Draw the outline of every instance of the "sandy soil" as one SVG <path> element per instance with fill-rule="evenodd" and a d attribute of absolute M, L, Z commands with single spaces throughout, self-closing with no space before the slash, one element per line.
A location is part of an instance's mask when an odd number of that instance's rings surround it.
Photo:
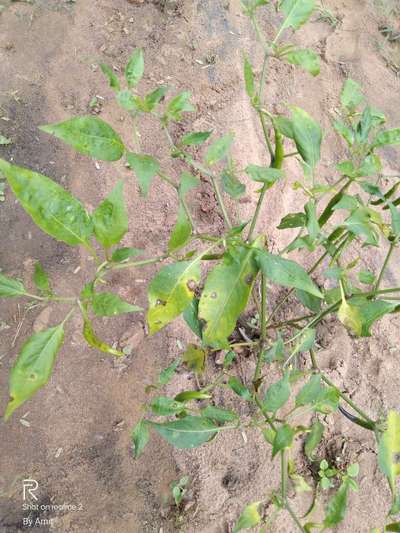
<path fill-rule="evenodd" d="M 22 517 L 21 479 L 31 477 L 40 483 L 40 503 L 76 505 L 80 510 L 54 513 L 31 513 L 31 517 L 50 521 L 34 531 L 148 533 L 152 532 L 226 533 L 246 502 L 258 500 L 276 484 L 278 470 L 259 436 L 222 435 L 211 444 L 194 451 L 176 451 L 154 436 L 141 461 L 133 462 L 130 453 L 129 429 L 138 418 L 145 388 L 179 351 L 176 339 L 185 342 L 191 338 L 179 321 L 155 337 L 145 338 L 143 315 L 134 315 L 97 323 L 110 343 L 133 337 L 136 349 L 122 362 L 116 362 L 84 346 L 79 319 L 69 325 L 68 337 L 49 385 L 19 411 L 10 423 L 0 422 L 0 531 L 6 533 L 22 531 Z M 258 57 L 247 21 L 240 13 L 239 0 L 118 0 L 1 2 L 0 30 L 0 132 L 13 140 L 11 145 L 0 148 L 0 156 L 50 175 L 93 208 L 127 170 L 121 165 L 95 164 L 37 130 L 38 125 L 90 112 L 89 101 L 98 94 L 102 97 L 101 115 L 129 138 L 129 131 L 96 64 L 103 61 L 121 67 L 134 46 L 145 47 L 147 67 L 144 86 L 149 89 L 162 80 L 177 89 L 189 88 L 199 110 L 186 124 L 187 130 L 213 128 L 219 133 L 233 129 L 237 137 L 234 153 L 239 167 L 264 161 L 258 127 L 246 100 L 241 75 L 241 49 L 247 49 L 255 62 Z M 378 27 L 388 23 L 384 1 L 328 0 L 324 3 L 339 19 L 336 29 L 322 21 L 310 23 L 296 38 L 320 51 L 322 58 L 321 75 L 315 79 L 288 66 L 272 65 L 266 93 L 278 111 L 286 101 L 302 106 L 321 122 L 326 131 L 320 172 L 328 182 L 333 179 L 332 166 L 344 157 L 343 147 L 330 127 L 338 101 L 339 90 L 347 75 L 360 82 L 372 104 L 386 112 L 391 126 L 400 125 L 399 79 L 396 75 L 397 47 L 384 42 Z M 327 373 L 373 416 L 388 408 L 400 408 L 398 395 L 399 319 L 382 319 L 372 339 L 352 339 L 336 321 L 324 322 L 318 333 L 321 346 L 320 360 Z M 0 264 L 6 274 L 22 276 L 29 285 L 35 259 L 39 259 L 50 273 L 59 292 L 68 294 L 82 286 L 85 271 L 95 269 L 88 257 L 48 238 L 37 229 L 8 192 L 0 210 L 2 246 Z M 353 511 L 337 531 L 348 533 L 364 532 L 383 521 L 389 491 L 377 470 L 373 439 L 338 415 L 330 424 L 325 452 L 335 461 L 358 461 L 361 467 L 360 492 L 350 498 Z M 150 256 L 164 245 L 175 220 L 174 197 L 162 183 L 155 184 L 147 201 L 143 202 L 133 181 L 128 188 L 131 230 L 125 244 L 147 249 Z M 32 329 L 55 323 L 64 311 L 57 307 L 45 310 L 7 301 L 0 310 L 0 413 L 7 403 L 7 377 L 20 345 Z M 298 205 L 299 195 L 290 187 L 300 171 L 294 162 L 289 164 L 286 181 L 270 194 L 261 221 L 270 234 L 273 247 L 281 247 L 287 237 L 275 229 L 277 220 Z M 153 267 L 136 272 L 114 275 L 111 282 L 131 302 L 146 305 L 146 282 L 155 273 Z M 192 202 L 202 230 L 221 225 L 210 186 L 205 180 Z M 185 474 L 192 478 L 192 494 L 180 519 L 165 506 L 171 481 Z M 171 174 L 182 171 L 181 163 L 167 160 L 164 141 L 149 123 L 142 128 L 142 149 L 158 156 Z M 399 152 L 389 148 L 384 153 L 385 174 L 398 174 L 400 161 Z M 399 282 L 398 252 L 386 281 L 391 284 Z M 290 533 L 293 529 L 285 516 L 273 531 Z M 245 218 L 252 206 L 250 195 L 241 205 L 240 217 Z M 173 385 L 183 389 L 190 377 L 181 372 Z M 374 253 L 366 257 L 365 266 L 374 269 L 379 259 Z M 241 363 L 245 377 L 254 362 L 245 358 Z M 274 20 L 264 20 L 264 27 L 271 33 Z M 307 508 L 307 498 L 294 502 L 300 508 Z"/>

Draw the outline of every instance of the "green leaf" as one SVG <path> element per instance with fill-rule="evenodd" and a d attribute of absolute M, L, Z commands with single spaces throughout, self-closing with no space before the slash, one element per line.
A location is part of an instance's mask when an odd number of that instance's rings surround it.
<path fill-rule="evenodd" d="M 311 75 L 316 76 L 320 73 L 320 59 L 318 55 L 313 51 L 309 49 L 296 49 L 290 51 L 283 56 L 284 59 L 291 64 L 300 66 L 311 74 Z"/>
<path fill-rule="evenodd" d="M 140 420 L 134 427 L 131 432 L 131 439 L 133 446 L 133 455 L 136 460 L 142 455 L 143 451 L 149 440 L 150 435 L 146 421 Z"/>
<path fill-rule="evenodd" d="M 215 436 L 218 431 L 218 426 L 213 422 L 207 418 L 200 416 L 187 416 L 178 420 L 162 423 L 148 422 L 160 435 L 172 445 L 179 449 L 185 449 L 198 447 L 208 441 Z"/>
<path fill-rule="evenodd" d="M 249 529 L 254 527 L 258 525 L 261 521 L 261 517 L 258 511 L 261 502 L 255 502 L 248 505 L 243 511 L 240 516 L 238 521 L 233 529 L 232 533 L 236 533 L 244 529 Z"/>
<path fill-rule="evenodd" d="M 168 90 L 169 89 L 165 86 L 160 86 L 145 96 L 144 101 L 144 107 L 147 112 L 151 112 L 154 108 L 164 97 Z"/>
<path fill-rule="evenodd" d="M 96 316 L 115 316 L 120 314 L 143 311 L 141 307 L 134 305 L 132 305 L 127 302 L 123 300 L 117 295 L 113 293 L 109 292 L 101 292 L 93 294 L 92 303 L 93 311 Z"/>
<path fill-rule="evenodd" d="M 206 357 L 206 352 L 202 349 L 193 344 L 189 344 L 183 356 L 183 360 L 187 365 L 189 369 L 193 370 L 196 374 L 200 374 L 204 371 L 205 367 Z"/>
<path fill-rule="evenodd" d="M 280 4 L 280 9 L 282 10 L 286 17 L 281 27 L 280 32 L 284 29 L 291 27 L 295 30 L 299 29 L 303 25 L 307 22 L 313 11 L 315 6 L 315 0 L 283 0 Z"/>
<path fill-rule="evenodd" d="M 88 344 L 88 345 L 105 353 L 108 353 L 117 356 L 124 356 L 124 353 L 120 351 L 115 349 L 99 339 L 94 332 L 92 324 L 87 314 L 87 312 L 84 306 L 81 306 L 81 310 L 83 318 L 83 335 Z"/>
<path fill-rule="evenodd" d="M 395 522 L 397 523 L 391 523 L 385 526 L 385 531 L 392 532 L 400 532 L 400 522 Z M 379 529 L 378 532 L 379 533 Z"/>
<path fill-rule="evenodd" d="M 195 111 L 195 107 L 190 103 L 191 93 L 188 91 L 184 91 L 180 93 L 169 102 L 167 106 L 166 112 L 163 118 L 163 122 L 168 122 L 169 119 L 172 119 L 179 122 L 182 118 L 182 112 L 191 112 Z"/>
<path fill-rule="evenodd" d="M 307 292 L 297 289 L 296 291 L 296 295 L 299 300 L 305 307 L 309 309 L 315 313 L 319 313 L 319 312 L 321 308 L 321 303 L 322 303 L 321 299 Z"/>
<path fill-rule="evenodd" d="M 316 330 L 312 328 L 307 328 L 301 336 L 297 344 L 293 353 L 304 352 L 310 350 L 313 346 L 315 342 L 316 332 Z"/>
<path fill-rule="evenodd" d="M 393 312 L 397 307 L 396 303 L 379 300 L 372 301 L 363 299 L 362 301 L 354 304 L 350 304 L 343 300 L 338 312 L 339 320 L 347 327 L 353 331 L 357 336 L 366 337 L 371 335 L 370 329 L 374 322 L 382 317 L 386 314 Z"/>
<path fill-rule="evenodd" d="M 376 278 L 372 271 L 364 270 L 358 273 L 358 278 L 361 283 L 371 285 L 376 282 Z"/>
<path fill-rule="evenodd" d="M 80 244 L 88 246 L 89 239 L 93 232 L 93 225 L 90 217 L 81 203 L 68 192 L 48 177 L 26 169 L 12 165 L 0 159 L 0 172 L 4 174 L 17 198 L 22 206 L 42 230 L 56 239 L 72 246 Z"/>
<path fill-rule="evenodd" d="M 204 143 L 211 135 L 213 131 L 206 131 L 204 132 L 195 132 L 189 133 L 183 136 L 181 140 L 181 144 L 184 146 L 200 145 Z"/>
<path fill-rule="evenodd" d="M 311 404 L 316 402 L 324 390 L 324 386 L 321 383 L 321 377 L 318 373 L 312 376 L 307 384 L 305 384 L 296 397 L 296 406 L 301 406 L 305 405 L 309 403 Z"/>
<path fill-rule="evenodd" d="M 396 238 L 400 238 L 400 211 L 393 203 L 389 203 L 389 207 L 391 214 L 391 224 L 393 233 Z"/>
<path fill-rule="evenodd" d="M 205 157 L 205 163 L 211 166 L 223 159 L 227 154 L 234 140 L 234 133 L 228 133 L 213 142 L 209 147 L 207 151 Z"/>
<path fill-rule="evenodd" d="M 124 109 L 130 111 L 140 109 L 141 111 L 143 107 L 143 103 L 138 96 L 132 94 L 129 90 L 125 89 L 125 90 L 118 91 L 116 95 L 116 99 L 119 105 Z"/>
<path fill-rule="evenodd" d="M 341 105 L 345 108 L 350 112 L 354 112 L 356 108 L 364 99 L 364 97 L 361 92 L 361 86 L 356 82 L 350 79 L 347 79 L 344 84 L 342 90 L 340 98 L 341 100 Z"/>
<path fill-rule="evenodd" d="M 176 370 L 181 363 L 181 357 L 177 357 L 168 367 L 161 371 L 159 378 L 159 382 L 161 385 L 165 385 L 169 383 L 171 381 L 172 377 L 176 371 Z"/>
<path fill-rule="evenodd" d="M 8 145 L 12 144 L 12 140 L 0 134 L 0 144 L 1 146 Z"/>
<path fill-rule="evenodd" d="M 121 180 L 101 204 L 97 207 L 92 216 L 94 227 L 94 231 L 97 241 L 106 248 L 119 243 L 128 230 L 128 213 L 124 201 L 123 192 L 124 182 Z"/>
<path fill-rule="evenodd" d="M 269 167 L 254 165 L 248 165 L 245 170 L 245 171 L 252 180 L 266 184 L 268 188 L 272 187 L 277 180 L 283 177 L 283 170 Z"/>
<path fill-rule="evenodd" d="M 278 338 L 272 345 L 272 347 L 265 351 L 263 355 L 263 360 L 266 362 L 281 361 L 283 360 L 285 355 L 283 339 L 278 334 Z"/>
<path fill-rule="evenodd" d="M 192 232 L 192 224 L 188 216 L 184 203 L 186 193 L 200 184 L 200 180 L 187 172 L 183 172 L 181 175 L 179 190 L 179 204 L 177 221 L 171 234 L 168 246 L 168 251 L 171 253 L 183 247 L 189 242 Z"/>
<path fill-rule="evenodd" d="M 209 405 L 202 410 L 202 415 L 219 423 L 222 423 L 235 421 L 238 419 L 238 415 L 233 411 L 217 407 L 212 405 Z"/>
<path fill-rule="evenodd" d="M 319 124 L 313 120 L 311 116 L 304 110 L 294 106 L 291 107 L 292 113 L 292 121 L 294 140 L 298 151 L 305 162 L 313 169 L 314 169 L 320 159 L 320 149 L 322 138 L 322 133 Z"/>
<path fill-rule="evenodd" d="M 292 121 L 287 117 L 283 116 L 277 116 L 275 117 L 274 118 L 274 123 L 275 125 L 282 134 L 283 135 L 288 138 L 293 139 L 294 139 L 294 134 Z"/>
<path fill-rule="evenodd" d="M 9 384 L 10 400 L 7 406 L 4 417 L 6 421 L 17 408 L 30 398 L 41 388 L 47 383 L 51 375 L 55 362 L 57 354 L 60 349 L 64 339 L 64 333 L 63 324 L 62 324 L 34 334 L 25 342 L 10 374 Z"/>
<path fill-rule="evenodd" d="M 40 262 L 38 260 L 35 264 L 33 279 L 34 283 L 39 290 L 44 293 L 51 293 L 50 284 L 48 274 L 44 270 Z"/>
<path fill-rule="evenodd" d="M 117 91 L 121 90 L 120 89 L 120 84 L 119 80 L 117 76 L 114 72 L 109 66 L 105 64 L 101 64 L 100 67 L 102 71 L 107 78 L 109 82 L 110 87 Z"/>
<path fill-rule="evenodd" d="M 82 117 L 76 117 L 56 124 L 44 125 L 39 127 L 39 129 L 56 137 L 62 140 L 73 147 L 79 152 L 85 155 L 89 155 L 96 159 L 106 161 L 115 161 L 121 158 L 125 149 L 121 139 L 111 126 L 97 117 L 91 116 L 84 116 Z"/>
<path fill-rule="evenodd" d="M 247 56 L 245 54 L 244 59 L 244 77 L 245 81 L 246 91 L 250 99 L 254 98 L 255 92 L 255 88 L 254 75 L 253 71 L 252 66 Z"/>
<path fill-rule="evenodd" d="M 307 219 L 305 214 L 301 212 L 297 212 L 299 213 L 291 213 L 282 218 L 279 225 L 276 229 L 284 229 L 300 227 L 305 227 Z"/>
<path fill-rule="evenodd" d="M 313 242 L 320 233 L 320 227 L 318 221 L 317 213 L 316 208 L 316 200 L 310 200 L 304 205 L 307 218 L 307 228 L 310 238 Z"/>
<path fill-rule="evenodd" d="M 150 330 L 150 334 L 154 334 L 173 320 L 185 310 L 191 302 L 194 296 L 194 291 L 200 280 L 200 275 L 199 256 L 194 261 L 184 261 L 164 266 L 160 270 L 150 283 L 148 291 L 149 307 L 147 318 Z"/>
<path fill-rule="evenodd" d="M 325 528 L 330 528 L 335 526 L 343 520 L 345 516 L 347 506 L 348 490 L 349 486 L 347 482 L 343 482 L 336 493 L 331 498 L 328 503 L 326 510 L 326 515 L 323 524 Z"/>
<path fill-rule="evenodd" d="M 290 396 L 289 375 L 287 372 L 280 380 L 273 384 L 267 389 L 263 402 L 263 408 L 267 411 L 275 413 L 279 409 L 285 405 L 288 400 Z"/>
<path fill-rule="evenodd" d="M 385 130 L 380 132 L 374 141 L 373 146 L 378 147 L 389 145 L 396 145 L 400 144 L 400 128 L 395 128 L 397 129 Z"/>
<path fill-rule="evenodd" d="M 154 414 L 161 416 L 167 416 L 174 415 L 180 413 L 185 410 L 185 406 L 181 402 L 169 397 L 161 396 L 153 399 L 151 404 L 151 408 Z"/>
<path fill-rule="evenodd" d="M 172 231 L 168 244 L 168 251 L 172 253 L 178 250 L 186 245 L 190 240 L 192 233 L 192 225 L 188 217 L 184 207 L 181 202 L 179 205 L 177 219 L 176 223 Z"/>
<path fill-rule="evenodd" d="M 215 267 L 208 275 L 200 300 L 199 309 L 199 318 L 205 322 L 203 330 L 203 341 L 208 345 L 214 346 L 220 343 L 224 344 L 229 336 L 235 328 L 237 319 L 246 306 L 258 269 L 254 257 L 254 250 L 238 246 L 224 254 L 223 262 Z"/>
<path fill-rule="evenodd" d="M 292 427 L 287 424 L 282 424 L 277 430 L 273 441 L 272 458 L 274 458 L 278 452 L 291 447 L 295 433 L 295 431 Z"/>
<path fill-rule="evenodd" d="M 158 161 L 154 158 L 152 156 L 140 154 L 136 154 L 129 152 L 126 156 L 129 165 L 134 171 L 137 177 L 141 191 L 143 196 L 147 196 L 150 186 L 152 180 L 155 175 L 157 175 L 160 169 L 160 165 Z"/>
<path fill-rule="evenodd" d="M 183 317 L 186 323 L 197 337 L 202 338 L 202 325 L 198 318 L 198 312 L 199 300 L 195 297 L 191 302 L 189 306 L 185 309 L 183 313 Z"/>
<path fill-rule="evenodd" d="M 304 451 L 307 457 L 311 461 L 315 459 L 313 453 L 318 446 L 321 441 L 323 436 L 324 428 L 323 424 L 317 419 L 312 425 L 311 430 L 308 434 L 306 438 L 304 447 Z"/>
<path fill-rule="evenodd" d="M 392 409 L 388 414 L 387 419 L 387 425 L 386 429 L 378 441 L 378 460 L 379 466 L 384 475 L 387 477 L 393 498 L 393 502 L 394 504 L 398 496 L 396 480 L 400 475 L 400 463 L 399 459 L 400 449 L 400 414 Z"/>
<path fill-rule="evenodd" d="M 115 250 L 112 255 L 111 260 L 114 262 L 121 262 L 125 261 L 131 257 L 134 257 L 143 254 L 144 250 L 136 248 L 128 247 L 123 247 Z"/>
<path fill-rule="evenodd" d="M 127 83 L 129 89 L 130 89 L 136 86 L 142 78 L 144 73 L 144 56 L 142 48 L 136 48 L 132 54 L 125 68 L 125 76 Z"/>
<path fill-rule="evenodd" d="M 324 297 L 307 273 L 300 265 L 295 262 L 270 253 L 264 250 L 259 250 L 257 253 L 257 261 L 264 275 L 273 282 L 283 286 L 297 288 L 309 293 L 319 298 Z"/>
<path fill-rule="evenodd" d="M 237 377 L 233 376 L 229 378 L 228 382 L 228 386 L 238 395 L 244 399 L 248 401 L 252 401 L 252 396 L 250 390 L 245 386 L 243 384 Z"/>
<path fill-rule="evenodd" d="M 222 180 L 223 190 L 230 196 L 234 199 L 238 199 L 243 196 L 246 190 L 245 185 L 240 181 L 232 170 L 225 168 L 221 176 Z"/>
<path fill-rule="evenodd" d="M 193 400 L 203 400 L 210 399 L 211 395 L 200 391 L 194 390 L 191 391 L 184 391 L 180 393 L 175 396 L 175 400 L 179 401 L 180 402 L 185 402 Z"/>
<path fill-rule="evenodd" d="M 12 278 L 6 276 L 0 273 L 0 298 L 6 298 L 22 296 L 27 292 L 23 284 L 19 281 Z"/>

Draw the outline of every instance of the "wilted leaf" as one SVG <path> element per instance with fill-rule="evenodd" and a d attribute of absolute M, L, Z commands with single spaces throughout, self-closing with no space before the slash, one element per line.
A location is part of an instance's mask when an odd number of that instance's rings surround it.
<path fill-rule="evenodd" d="M 111 260 L 114 262 L 121 262 L 125 261 L 131 257 L 134 257 L 143 254 L 144 250 L 130 247 L 123 247 L 115 250 L 112 255 Z"/>
<path fill-rule="evenodd" d="M 347 501 L 349 485 L 345 480 L 341 485 L 336 493 L 331 498 L 328 503 L 326 510 L 326 515 L 323 523 L 325 528 L 330 528 L 335 526 L 343 520 L 345 516 L 347 505 Z"/>
<path fill-rule="evenodd" d="M 266 184 L 268 188 L 272 187 L 277 180 L 283 177 L 283 171 L 280 169 L 270 167 L 254 165 L 248 165 L 245 170 L 245 171 L 249 176 L 252 180 Z"/>
<path fill-rule="evenodd" d="M 400 128 L 395 128 L 397 129 L 385 130 L 380 132 L 377 136 L 373 144 L 374 147 L 379 147 L 387 145 L 395 145 L 400 144 Z"/>
<path fill-rule="evenodd" d="M 87 311 L 85 306 L 81 306 L 81 310 L 84 323 L 83 324 L 83 335 L 88 344 L 92 347 L 97 349 L 102 352 L 111 354 L 117 356 L 124 356 L 124 353 L 120 351 L 115 349 L 99 339 L 96 335 L 93 329 L 93 326 L 88 316 Z"/>
<path fill-rule="evenodd" d="M 226 168 L 222 173 L 222 180 L 223 190 L 230 196 L 234 199 L 239 199 L 245 193 L 246 189 L 245 185 L 239 180 L 233 171 Z"/>
<path fill-rule="evenodd" d="M 235 421 L 238 419 L 238 415 L 233 411 L 217 407 L 212 405 L 209 405 L 202 410 L 202 415 L 219 423 L 222 423 Z"/>
<path fill-rule="evenodd" d="M 250 391 L 237 377 L 233 376 L 231 376 L 228 381 L 228 386 L 238 395 L 244 399 L 248 401 L 252 401 L 252 396 Z"/>
<path fill-rule="evenodd" d="M 195 297 L 191 302 L 189 306 L 185 309 L 183 313 L 183 317 L 185 321 L 192 331 L 201 339 L 202 337 L 202 326 L 199 320 L 198 316 L 198 312 L 199 300 Z"/>
<path fill-rule="evenodd" d="M 169 416 L 178 414 L 185 410 L 184 404 L 178 401 L 173 398 L 162 396 L 160 396 L 153 399 L 151 404 L 151 408 L 154 414 L 161 416 Z"/>
<path fill-rule="evenodd" d="M 255 88 L 254 75 L 253 71 L 252 66 L 247 56 L 245 56 L 244 59 L 244 77 L 245 81 L 246 91 L 250 99 L 252 99 L 255 93 Z"/>
<path fill-rule="evenodd" d="M 178 357 L 169 366 L 160 372 L 159 381 L 160 385 L 165 385 L 169 383 L 176 370 L 181 363 L 181 359 L 182 358 Z"/>
<path fill-rule="evenodd" d="M 282 218 L 279 225 L 276 229 L 284 229 L 300 227 L 304 227 L 306 224 L 306 216 L 303 212 L 299 212 L 297 213 L 291 213 Z"/>

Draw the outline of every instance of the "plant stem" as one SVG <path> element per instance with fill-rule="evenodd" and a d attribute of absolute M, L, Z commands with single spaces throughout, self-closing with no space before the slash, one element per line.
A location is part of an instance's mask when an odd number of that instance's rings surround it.
<path fill-rule="evenodd" d="M 123 263 L 119 264 L 111 265 L 109 266 L 108 270 L 118 270 L 128 268 L 141 266 L 161 262 L 169 256 L 165 255 L 164 255 L 159 257 L 140 261 Z"/>
<path fill-rule="evenodd" d="M 387 253 L 383 264 L 379 275 L 375 285 L 374 288 L 375 291 L 379 290 L 380 285 L 383 279 L 384 274 L 388 265 L 395 247 L 396 242 L 391 242 Z"/>
<path fill-rule="evenodd" d="M 261 314 L 260 318 L 261 330 L 260 335 L 259 350 L 256 367 L 253 379 L 253 384 L 257 387 L 257 382 L 260 378 L 263 361 L 263 356 L 267 330 L 266 327 L 267 300 L 266 281 L 265 276 L 261 273 Z"/>
<path fill-rule="evenodd" d="M 158 176 L 164 181 L 170 185 L 176 190 L 178 190 L 178 185 L 175 184 L 173 180 L 163 173 L 162 172 L 158 172 Z"/>

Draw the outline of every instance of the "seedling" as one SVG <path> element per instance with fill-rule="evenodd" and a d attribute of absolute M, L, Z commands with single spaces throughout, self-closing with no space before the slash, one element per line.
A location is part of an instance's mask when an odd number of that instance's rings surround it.
<path fill-rule="evenodd" d="M 328 174 L 336 177 L 325 183 L 318 169 L 323 133 L 319 125 L 306 110 L 290 105 L 286 115 L 271 111 L 264 96 L 270 61 L 295 64 L 315 76 L 319 74 L 319 57 L 312 50 L 298 48 L 287 40 L 308 21 L 314 10 L 314 0 L 283 0 L 277 4 L 283 20 L 273 40 L 262 32 L 258 19 L 266 0 L 242 0 L 243 11 L 252 24 L 264 56 L 260 77 L 255 75 L 250 59 L 244 55 L 244 83 L 252 110 L 259 121 L 265 144 L 264 162 L 249 161 L 243 171 L 234 161 L 234 132 L 217 137 L 210 131 L 191 131 L 174 137 L 171 126 L 195 110 L 188 90 L 171 96 L 167 87 L 160 85 L 144 95 L 139 86 L 144 73 L 144 53 L 136 48 L 126 65 L 124 82 L 108 65 L 100 66 L 115 94 L 116 102 L 132 120 L 134 144 L 131 148 L 108 123 L 95 116 L 78 117 L 40 128 L 64 141 L 80 152 L 102 161 L 126 160 L 127 174 L 91 214 L 80 201 L 50 178 L 0 159 L 0 169 L 23 208 L 40 228 L 58 241 L 81 247 L 95 259 L 96 271 L 87 273 L 87 282 L 77 296 L 61 295 L 38 262 L 34 275 L 35 291 L 30 290 L 19 280 L 0 274 L 0 297 L 20 297 L 44 306 L 57 301 L 66 308 L 65 319 L 50 328 L 33 334 L 24 344 L 11 371 L 9 386 L 10 399 L 5 414 L 6 420 L 48 382 L 64 339 L 65 326 L 75 313 L 81 314 L 83 338 L 91 347 L 116 357 L 124 355 L 117 345 L 110 346 L 97 336 L 93 322 L 96 317 L 143 312 L 139 307 L 120 298 L 116 293 L 102 289 L 113 271 L 155 264 L 157 270 L 148 288 L 147 325 L 152 336 L 182 315 L 194 338 L 179 357 L 160 373 L 158 382 L 146 388 L 148 396 L 143 415 L 131 432 L 135 459 L 144 453 L 152 431 L 180 450 L 204 445 L 224 431 L 261 432 L 271 451 L 271 461 L 281 461 L 280 487 L 260 487 L 259 502 L 250 502 L 239 517 L 234 532 L 270 522 L 285 508 L 301 532 L 336 527 L 344 518 L 350 488 L 356 489 L 354 478 L 359 469 L 354 464 L 343 474 L 321 462 L 318 485 L 331 493 L 322 523 L 310 522 L 310 513 L 301 518 L 288 497 L 288 484 L 293 482 L 299 491 L 313 492 L 307 482 L 297 473 L 293 442 L 302 438 L 306 455 L 311 461 L 324 436 L 326 416 L 345 416 L 348 421 L 374 433 L 377 441 L 379 467 L 388 481 L 392 496 L 389 509 L 391 532 L 400 511 L 399 493 L 400 413 L 390 408 L 385 419 L 376 418 L 342 391 L 318 366 L 317 328 L 328 317 L 336 317 L 353 336 L 370 337 L 373 324 L 385 315 L 399 312 L 398 286 L 381 287 L 400 238 L 399 179 L 384 187 L 381 182 L 381 148 L 400 144 L 400 128 L 387 128 L 384 114 L 367 103 L 357 82 L 346 79 L 340 96 L 341 116 L 333 125 L 347 147 L 347 157 Z M 176 223 L 168 241 L 154 258 L 134 246 L 121 246 L 121 241 L 128 232 L 128 215 L 123 193 L 125 180 L 135 178 L 143 198 L 149 193 L 154 179 L 161 179 L 176 192 Z M 305 198 L 302 211 L 287 214 L 275 224 L 293 237 L 283 251 L 271 252 L 267 229 L 260 225 L 260 211 L 272 188 L 285 178 L 285 163 L 289 157 L 297 159 L 299 176 L 293 186 Z M 179 177 L 168 175 L 154 155 L 141 152 L 139 128 L 143 115 L 153 120 L 164 134 L 170 155 L 187 166 Z M 190 191 L 201 186 L 201 178 L 211 184 L 225 227 L 222 232 L 199 233 L 191 208 Z M 200 386 L 168 397 L 161 392 L 181 365 L 196 375 Z M 255 211 L 249 220 L 241 222 L 234 204 L 245 192 L 244 174 L 257 186 Z M 253 408 L 251 420 L 217 402 L 219 388 Z M 380 270 L 365 272 L 360 258 L 369 250 L 385 250 Z M 250 340 L 237 340 L 237 321 L 248 308 L 254 315 Z M 257 360 L 252 378 L 242 378 L 238 362 L 244 346 Z M 223 363 L 207 382 L 206 368 L 217 353 Z M 181 481 L 174 488 L 177 506 L 185 488 Z M 271 366 L 279 370 L 281 378 L 271 383 Z M 277 286 L 286 288 L 286 293 L 275 301 Z M 330 279 L 331 289 L 321 287 L 324 276 Z M 289 258 L 295 250 L 300 261 Z M 313 418 L 304 426 L 307 414 Z"/>

